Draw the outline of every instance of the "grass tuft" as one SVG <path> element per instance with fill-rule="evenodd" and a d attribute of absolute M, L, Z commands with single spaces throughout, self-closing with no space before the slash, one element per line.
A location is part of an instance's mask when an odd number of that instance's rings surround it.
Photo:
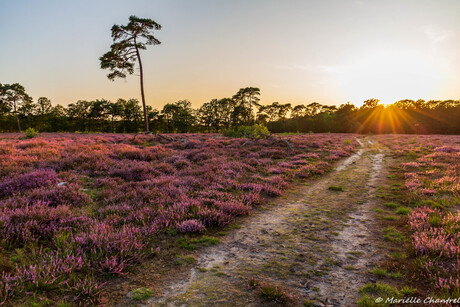
<path fill-rule="evenodd" d="M 153 291 L 147 288 L 140 288 L 133 290 L 133 299 L 136 300 L 144 300 L 149 298 L 152 297 L 153 293 Z"/>
<path fill-rule="evenodd" d="M 398 207 L 396 211 L 397 214 L 402 215 L 408 215 L 411 211 L 411 209 L 407 207 Z"/>

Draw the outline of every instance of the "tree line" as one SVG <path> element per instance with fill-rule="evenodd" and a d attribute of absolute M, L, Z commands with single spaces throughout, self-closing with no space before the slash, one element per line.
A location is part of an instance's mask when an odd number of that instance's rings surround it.
<path fill-rule="evenodd" d="M 337 106 L 323 105 L 315 102 L 303 105 L 275 102 L 263 105 L 260 101 L 260 89 L 253 87 L 241 88 L 233 97 L 213 99 L 196 109 L 192 108 L 190 100 L 182 100 L 164 105 L 162 109 L 156 109 L 146 105 L 147 120 L 151 131 L 166 133 L 187 133 L 191 132 L 218 133 L 233 127 L 260 124 L 267 126 L 270 131 L 275 133 L 292 132 L 322 132 L 395 133 L 421 133 L 460 134 L 460 100 L 437 101 L 411 100 L 402 100 L 387 106 L 382 105 L 377 99 L 366 100 L 360 108 L 348 103 Z M 21 85 L 17 84 L 0 84 L 0 132 L 20 131 L 30 127 L 41 132 L 90 132 L 135 133 L 145 130 L 143 107 L 137 99 L 119 99 L 113 102 L 105 99 L 100 99 L 92 101 L 80 100 L 67 106 L 53 105 L 47 97 L 41 97 L 36 100 L 32 99 Z"/>

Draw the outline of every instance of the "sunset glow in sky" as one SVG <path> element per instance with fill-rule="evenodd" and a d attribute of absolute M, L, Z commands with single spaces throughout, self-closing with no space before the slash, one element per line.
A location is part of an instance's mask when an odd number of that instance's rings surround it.
<path fill-rule="evenodd" d="M 153 19 L 164 28 L 154 34 L 163 44 L 142 51 L 144 66 L 147 103 L 156 108 L 181 99 L 189 99 L 195 108 L 214 98 L 230 97 L 243 87 L 252 86 L 261 88 L 261 102 L 267 104 L 276 101 L 283 103 L 302 104 L 314 102 L 339 105 L 348 101 L 358 105 L 368 98 L 379 98 L 384 104 L 403 99 L 460 99 L 460 1 L 431 0 L 338 0 L 334 1 L 280 0 L 161 0 L 132 1 L 0 0 L 0 83 L 21 83 L 35 100 L 42 95 L 50 98 L 53 104 L 65 105 L 81 100 L 129 98 L 140 98 L 138 76 L 132 76 L 112 82 L 105 77 L 108 72 L 99 68 L 99 57 L 109 49 L 111 43 L 110 30 L 113 24 L 126 24 L 130 15 Z"/>

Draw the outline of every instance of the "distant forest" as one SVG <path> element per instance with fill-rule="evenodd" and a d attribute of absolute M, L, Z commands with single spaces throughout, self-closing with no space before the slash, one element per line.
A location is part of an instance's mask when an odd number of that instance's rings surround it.
<path fill-rule="evenodd" d="M 276 102 L 266 105 L 260 103 L 260 89 L 252 87 L 241 88 L 232 98 L 214 99 L 205 103 L 199 109 L 193 109 L 189 100 L 182 100 L 167 104 L 160 110 L 147 106 L 150 131 L 165 133 L 199 133 L 221 132 L 232 127 L 245 125 L 262 124 L 268 127 L 269 131 L 274 133 L 295 132 L 303 133 L 308 132 L 404 133 L 433 134 L 460 134 L 460 100 L 431 101 L 417 100 L 402 100 L 386 106 L 379 103 L 379 99 L 368 99 L 359 108 L 349 103 L 338 106 L 340 107 L 323 105 L 315 102 L 304 105 L 294 105 Z M 143 113 L 141 105 L 137 99 L 119 99 L 114 102 L 103 99 L 92 101 L 80 100 L 65 107 L 61 105 L 53 105 L 47 97 L 41 97 L 36 100 L 32 99 L 19 84 L 5 85 L 0 84 L 0 132 L 13 132 L 33 128 L 40 132 L 93 132 L 134 133 L 143 131 Z"/>

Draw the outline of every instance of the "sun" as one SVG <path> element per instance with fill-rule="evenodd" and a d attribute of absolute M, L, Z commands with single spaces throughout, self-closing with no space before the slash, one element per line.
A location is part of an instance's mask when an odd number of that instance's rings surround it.
<path fill-rule="evenodd" d="M 359 106 L 365 99 L 374 98 L 380 99 L 381 103 L 388 105 L 402 99 L 416 99 L 435 96 L 442 83 L 442 72 L 437 65 L 429 60 L 429 58 L 418 52 L 403 52 L 389 51 L 387 52 L 377 52 L 369 55 L 358 61 L 346 66 L 341 75 L 341 83 L 343 86 L 343 90 L 352 102 Z"/>

